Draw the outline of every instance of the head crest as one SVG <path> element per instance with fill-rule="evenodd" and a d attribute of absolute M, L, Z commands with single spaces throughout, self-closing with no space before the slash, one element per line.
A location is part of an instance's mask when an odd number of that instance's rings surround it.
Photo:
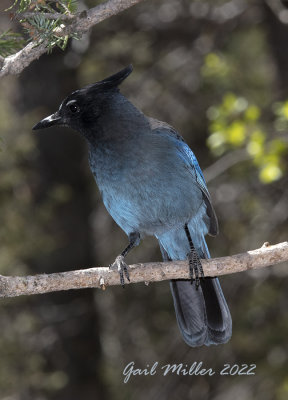
<path fill-rule="evenodd" d="M 107 87 L 116 87 L 120 85 L 131 73 L 133 71 L 133 67 L 131 63 L 130 65 L 118 72 L 106 78 L 101 81 L 97 82 L 99 85 L 103 85 Z"/>
<path fill-rule="evenodd" d="M 100 81 L 93 83 L 95 84 L 90 84 L 72 93 L 72 95 L 84 93 L 86 94 L 89 93 L 93 94 L 95 90 L 97 91 L 101 90 L 117 88 L 131 73 L 133 70 L 133 68 L 131 64 L 115 74 L 112 75 Z"/>

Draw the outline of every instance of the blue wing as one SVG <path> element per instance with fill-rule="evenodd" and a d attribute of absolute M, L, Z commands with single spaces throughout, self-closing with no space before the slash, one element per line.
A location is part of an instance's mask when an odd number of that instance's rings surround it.
<path fill-rule="evenodd" d="M 198 185 L 202 192 L 203 196 L 207 209 L 207 214 L 210 220 L 209 234 L 215 237 L 218 233 L 218 224 L 217 217 L 211 202 L 211 198 L 207 187 L 205 179 L 196 157 L 192 151 L 179 133 L 172 127 L 170 125 L 160 121 L 150 118 L 149 120 L 151 128 L 153 133 L 155 133 L 166 136 L 170 136 L 174 142 L 179 151 L 179 155 L 183 160 L 187 166 L 188 169 L 195 175 L 195 179 Z"/>

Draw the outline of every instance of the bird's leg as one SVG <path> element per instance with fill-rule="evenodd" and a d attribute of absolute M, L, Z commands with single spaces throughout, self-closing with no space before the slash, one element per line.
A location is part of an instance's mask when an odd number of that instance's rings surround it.
<path fill-rule="evenodd" d="M 140 242 L 140 234 L 137 232 L 132 232 L 129 236 L 129 243 L 128 245 L 122 252 L 119 256 L 117 256 L 114 262 L 110 267 L 112 269 L 117 269 L 119 273 L 120 277 L 120 282 L 122 286 L 123 288 L 124 286 L 124 276 L 125 274 L 127 280 L 130 281 L 129 273 L 128 271 L 128 267 L 124 260 L 124 259 L 131 249 L 138 245 Z"/>
<path fill-rule="evenodd" d="M 204 278 L 204 273 L 201 262 L 200 258 L 196 250 L 192 241 L 188 226 L 189 225 L 185 224 L 185 232 L 189 243 L 190 251 L 188 254 L 189 265 L 189 269 L 190 273 L 191 283 L 193 283 L 193 279 L 195 279 L 196 287 L 197 290 L 200 284 L 199 272 L 201 276 L 201 278 Z"/>

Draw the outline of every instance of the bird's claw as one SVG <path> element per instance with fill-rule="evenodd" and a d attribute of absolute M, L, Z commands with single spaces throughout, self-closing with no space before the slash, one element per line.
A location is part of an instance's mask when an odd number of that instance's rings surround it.
<path fill-rule="evenodd" d="M 111 266 L 110 264 L 110 269 L 117 269 L 119 273 L 120 277 L 120 282 L 123 288 L 125 287 L 125 280 L 124 275 L 129 282 L 130 282 L 130 279 L 127 265 L 124 261 L 124 256 L 122 255 L 118 255 L 120 256 L 117 256 L 113 264 Z"/>
<path fill-rule="evenodd" d="M 192 284 L 194 279 L 197 291 L 200 285 L 200 278 L 204 278 L 204 273 L 200 258 L 199 257 L 196 251 L 191 251 L 188 255 L 189 265 L 189 269 L 191 281 L 191 285 Z"/>

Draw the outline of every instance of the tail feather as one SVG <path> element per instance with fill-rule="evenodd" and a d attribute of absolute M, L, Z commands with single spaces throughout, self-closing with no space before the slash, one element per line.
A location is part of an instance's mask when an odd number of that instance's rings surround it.
<path fill-rule="evenodd" d="M 195 285 L 191 285 L 190 281 L 180 280 L 171 281 L 170 283 L 178 325 L 184 339 L 187 344 L 193 347 L 197 346 L 226 343 L 230 339 L 232 332 L 232 323 L 230 313 L 219 282 L 218 278 L 206 278 L 201 282 L 201 286 L 196 290 Z"/>
<path fill-rule="evenodd" d="M 191 284 L 190 280 L 174 280 L 170 282 L 170 286 L 173 298 L 177 321 L 179 328 L 184 339 L 187 344 L 193 347 L 204 345 L 218 344 L 225 343 L 229 340 L 232 334 L 232 322 L 230 312 L 222 291 L 218 278 L 205 278 L 197 290 L 195 284 Z M 175 259 L 175 253 L 169 251 L 169 243 L 171 243 L 171 248 L 173 248 L 171 241 L 171 233 L 170 236 L 158 238 L 160 243 L 161 252 L 164 260 L 168 260 Z M 179 243 L 182 242 L 183 252 L 181 259 L 185 258 L 188 252 L 186 242 L 184 236 L 182 241 L 178 230 L 176 233 L 177 237 L 173 243 L 177 242 L 177 259 L 180 256 Z M 200 257 L 209 257 L 209 252 L 204 237 L 201 237 L 201 246 L 195 246 Z"/>
<path fill-rule="evenodd" d="M 179 328 L 184 339 L 187 344 L 193 347 L 200 346 L 205 343 L 207 334 L 206 323 L 207 325 L 207 318 L 202 293 L 198 290 L 197 294 L 195 288 L 191 285 L 190 281 L 185 281 L 175 280 L 170 282 L 170 286 L 173 298 L 177 321 Z"/>

